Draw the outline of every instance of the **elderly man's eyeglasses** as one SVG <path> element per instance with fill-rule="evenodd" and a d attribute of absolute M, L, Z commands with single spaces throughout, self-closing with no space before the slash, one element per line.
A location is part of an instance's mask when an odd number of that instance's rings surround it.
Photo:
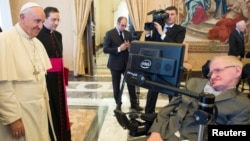
<path fill-rule="evenodd" d="M 215 70 L 209 72 L 207 75 L 208 79 L 209 77 L 209 80 L 212 75 L 213 74 L 218 74 L 225 70 L 225 69 L 234 67 L 236 66 L 226 66 L 222 68 L 213 69 Z"/>

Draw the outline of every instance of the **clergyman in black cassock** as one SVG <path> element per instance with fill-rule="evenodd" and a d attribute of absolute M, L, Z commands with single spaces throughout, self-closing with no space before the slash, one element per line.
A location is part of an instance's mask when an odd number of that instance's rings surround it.
<path fill-rule="evenodd" d="M 57 139 L 57 141 L 71 141 L 71 135 L 69 118 L 68 111 L 67 102 L 66 87 L 67 81 L 64 70 L 65 71 L 63 63 L 63 53 L 62 36 L 60 32 L 56 31 L 56 28 L 58 25 L 60 17 L 59 16 L 59 12 L 56 8 L 52 7 L 48 7 L 44 9 L 46 15 L 46 19 L 44 23 L 43 28 L 37 37 L 43 44 L 45 48 L 50 59 L 53 68 L 47 71 L 46 79 L 49 96 L 50 102 L 49 100 L 50 105 L 53 123 L 53 125 Z M 52 141 L 56 140 L 52 138 L 51 138 Z M 52 134 L 51 129 L 50 130 L 50 134 Z"/>

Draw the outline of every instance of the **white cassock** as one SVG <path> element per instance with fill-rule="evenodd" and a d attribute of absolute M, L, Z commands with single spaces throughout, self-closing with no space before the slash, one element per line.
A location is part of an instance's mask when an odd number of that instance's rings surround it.
<path fill-rule="evenodd" d="M 0 141 L 50 141 L 48 129 L 48 117 L 50 114 L 48 106 L 48 98 L 46 86 L 45 75 L 47 69 L 51 68 L 50 62 L 46 52 L 41 42 L 35 38 L 30 38 L 22 29 L 17 23 L 15 26 L 7 31 L 0 33 Z M 13 138 L 9 128 L 7 125 L 15 121 L 21 118 L 24 124 L 25 132 L 25 137 L 18 139 Z"/>

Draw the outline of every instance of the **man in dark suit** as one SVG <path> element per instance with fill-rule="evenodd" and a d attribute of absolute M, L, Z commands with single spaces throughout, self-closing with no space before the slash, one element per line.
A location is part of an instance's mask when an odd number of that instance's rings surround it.
<path fill-rule="evenodd" d="M 2 32 L 1 26 L 0 28 L 0 32 Z"/>
<path fill-rule="evenodd" d="M 162 25 L 156 22 L 154 22 L 154 28 L 152 31 L 152 34 L 151 31 L 150 30 L 146 30 L 146 35 L 145 40 L 148 41 L 167 42 L 177 43 L 181 43 L 184 41 L 185 37 L 186 29 L 183 27 L 179 25 L 175 24 L 176 19 L 178 11 L 176 7 L 172 6 L 165 8 L 166 14 L 167 12 L 169 16 L 166 20 L 165 18 L 165 23 Z M 154 113 L 155 111 L 156 102 L 158 97 L 158 92 L 149 89 L 147 96 L 146 106 L 145 109 L 145 113 Z"/>
<path fill-rule="evenodd" d="M 236 28 L 230 33 L 229 40 L 229 50 L 228 55 L 232 55 L 237 57 L 240 61 L 243 57 L 244 59 L 245 51 L 245 46 L 244 39 L 244 35 L 243 35 L 246 29 L 246 24 L 244 20 L 242 20 L 236 23 Z"/>
<path fill-rule="evenodd" d="M 121 76 L 121 75 L 125 73 L 126 70 L 129 53 L 130 42 L 132 41 L 132 37 L 131 33 L 125 30 L 125 29 L 127 25 L 127 18 L 122 16 L 118 18 L 116 27 L 106 32 L 103 49 L 104 53 L 108 53 L 109 57 L 107 67 L 110 69 L 112 77 L 113 92 L 116 104 L 117 104 L 116 108 L 117 110 L 121 110 L 122 98 L 122 93 L 120 88 Z M 142 108 L 138 105 L 137 100 L 137 98 L 134 85 L 127 84 L 128 89 L 130 98 L 131 108 L 136 110 L 141 112 Z"/>

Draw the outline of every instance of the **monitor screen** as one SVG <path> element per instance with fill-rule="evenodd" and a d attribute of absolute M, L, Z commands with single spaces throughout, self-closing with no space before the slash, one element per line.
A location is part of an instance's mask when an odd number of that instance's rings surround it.
<path fill-rule="evenodd" d="M 178 43 L 155 42 L 149 41 L 132 41 L 131 43 L 126 75 L 126 82 L 135 85 L 160 92 L 166 94 L 171 95 L 175 95 L 175 92 L 158 86 L 153 84 L 144 83 L 144 80 L 158 84 L 162 84 L 167 86 L 178 87 L 180 86 L 180 77 L 183 70 L 183 65 L 185 45 Z"/>

